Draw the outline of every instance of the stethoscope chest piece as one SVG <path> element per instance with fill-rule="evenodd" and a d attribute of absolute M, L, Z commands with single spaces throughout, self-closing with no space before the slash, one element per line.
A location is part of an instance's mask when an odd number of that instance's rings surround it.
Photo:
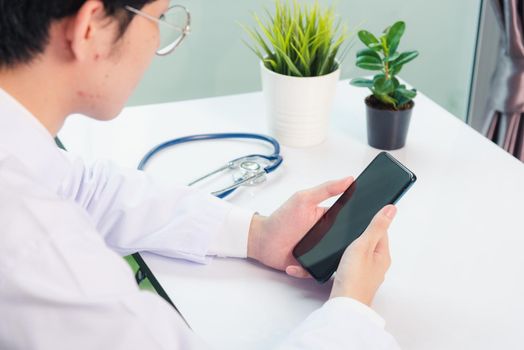
<path fill-rule="evenodd" d="M 253 186 L 262 183 L 266 181 L 266 173 L 261 165 L 257 162 L 253 160 L 247 160 L 240 162 L 238 169 L 233 175 L 234 183 L 243 183 L 243 185 Z"/>

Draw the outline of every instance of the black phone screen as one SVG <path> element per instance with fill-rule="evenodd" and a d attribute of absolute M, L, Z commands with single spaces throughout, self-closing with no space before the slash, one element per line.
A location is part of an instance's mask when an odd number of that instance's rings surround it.
<path fill-rule="evenodd" d="M 405 192 L 416 180 L 415 175 L 386 152 L 382 152 L 375 158 L 361 174 L 337 200 L 294 248 L 293 255 L 310 274 L 319 282 L 326 282 L 335 271 L 346 248 L 363 233 L 376 213 L 386 205 L 396 203 Z"/>

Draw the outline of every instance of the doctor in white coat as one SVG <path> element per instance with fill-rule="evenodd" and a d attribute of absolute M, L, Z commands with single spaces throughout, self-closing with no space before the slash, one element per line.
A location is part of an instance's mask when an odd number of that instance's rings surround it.
<path fill-rule="evenodd" d="M 170 2 L 165 0 L 0 0 L 0 349 L 213 349 L 189 329 L 170 305 L 158 296 L 138 289 L 130 269 L 121 257 L 141 250 L 201 263 L 212 263 L 212 256 L 249 258 L 298 278 L 309 277 L 290 254 L 292 248 L 325 211 L 318 203 L 342 193 L 350 184 L 353 178 L 332 181 L 311 189 L 298 192 L 269 217 L 264 217 L 187 187 L 166 189 L 156 185 L 143 173 L 100 163 L 88 166 L 57 148 L 53 140 L 69 114 L 80 113 L 99 120 L 108 120 L 117 115 L 159 47 L 159 21 L 164 20 Z M 398 349 L 395 339 L 384 330 L 384 321 L 369 307 L 390 263 L 387 230 L 396 212 L 395 206 L 387 206 L 378 213 L 364 234 L 347 249 L 340 264 L 329 300 L 299 325 L 279 346 L 284 349 Z"/>

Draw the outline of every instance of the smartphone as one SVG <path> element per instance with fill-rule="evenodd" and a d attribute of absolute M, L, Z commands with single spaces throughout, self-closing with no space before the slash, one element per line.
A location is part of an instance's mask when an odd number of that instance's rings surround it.
<path fill-rule="evenodd" d="M 298 261 L 318 282 L 323 283 L 330 279 L 337 267 L 346 248 L 363 233 L 377 212 L 387 205 L 396 203 L 416 181 L 416 175 L 387 152 L 380 152 L 351 185 L 336 201 L 293 249 L 293 255 Z"/>

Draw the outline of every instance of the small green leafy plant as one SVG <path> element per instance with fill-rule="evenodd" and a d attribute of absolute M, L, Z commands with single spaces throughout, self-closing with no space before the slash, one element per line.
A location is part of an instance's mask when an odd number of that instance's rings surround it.
<path fill-rule="evenodd" d="M 340 21 L 336 20 L 335 12 L 333 8 L 322 10 L 317 1 L 311 5 L 299 5 L 297 0 L 284 2 L 276 0 L 274 16 L 266 10 L 267 20 L 263 21 L 255 13 L 254 16 L 258 29 L 243 27 L 254 43 L 254 45 L 247 44 L 251 49 L 264 63 L 267 68 L 277 73 L 290 76 L 305 77 L 321 76 L 337 70 L 345 52 L 337 59 L 337 55 L 348 36 L 346 28 L 342 26 Z"/>
<path fill-rule="evenodd" d="M 399 21 L 384 30 L 383 35 L 377 39 L 373 34 L 365 30 L 358 31 L 358 36 L 361 42 L 367 47 L 357 52 L 357 57 L 356 66 L 365 70 L 378 71 L 381 73 L 375 75 L 372 80 L 368 79 L 360 78 L 353 79 L 350 83 L 355 86 L 369 88 L 375 98 L 383 104 L 395 110 L 406 108 L 408 103 L 416 97 L 417 91 L 414 89 L 408 89 L 405 85 L 400 83 L 396 76 L 401 70 L 404 65 L 416 58 L 420 54 L 416 51 L 410 51 L 399 53 L 397 50 L 402 36 L 405 30 L 405 22 Z"/>

